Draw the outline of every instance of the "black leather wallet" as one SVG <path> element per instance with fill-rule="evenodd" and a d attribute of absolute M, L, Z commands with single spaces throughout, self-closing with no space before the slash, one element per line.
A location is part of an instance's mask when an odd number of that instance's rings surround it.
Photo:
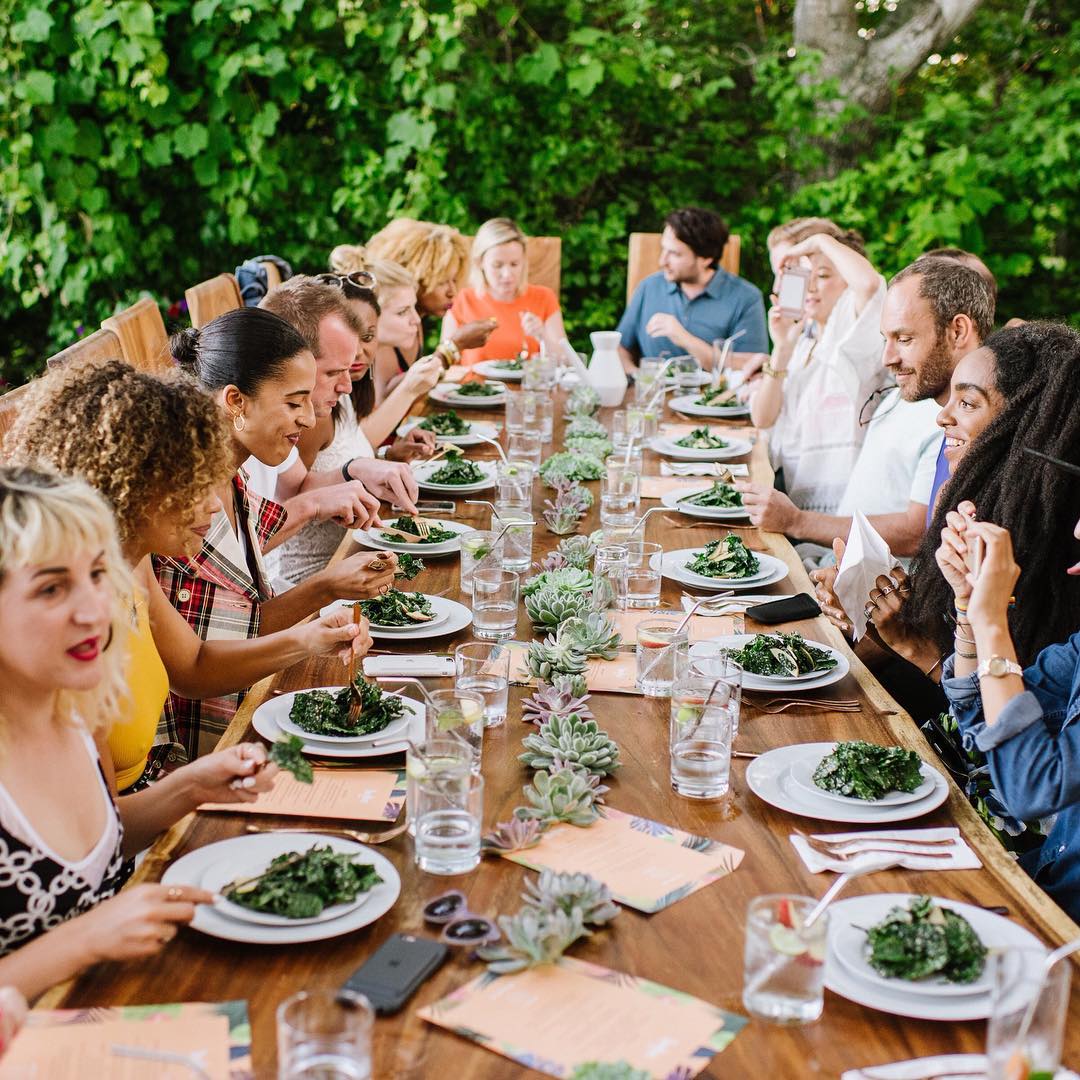
<path fill-rule="evenodd" d="M 795 596 L 761 604 L 747 608 L 745 613 L 748 618 L 764 624 L 776 624 L 814 618 L 821 614 L 821 608 L 813 597 L 807 594 L 799 594 Z"/>

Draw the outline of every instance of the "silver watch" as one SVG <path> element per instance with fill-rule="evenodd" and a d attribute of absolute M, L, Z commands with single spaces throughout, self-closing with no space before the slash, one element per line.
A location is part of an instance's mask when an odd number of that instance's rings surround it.
<path fill-rule="evenodd" d="M 995 655 L 984 661 L 978 666 L 976 674 L 979 678 L 986 677 L 1000 678 L 1009 675 L 1023 676 L 1023 668 L 1016 663 L 1003 657 Z"/>

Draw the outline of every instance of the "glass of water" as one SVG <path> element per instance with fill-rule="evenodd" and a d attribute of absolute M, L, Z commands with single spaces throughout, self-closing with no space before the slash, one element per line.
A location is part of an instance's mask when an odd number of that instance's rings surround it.
<path fill-rule="evenodd" d="M 463 593 L 467 594 L 471 592 L 473 575 L 476 569 L 501 569 L 505 552 L 505 537 L 497 542 L 498 530 L 475 530 L 461 535 L 460 546 L 460 587 Z"/>
<path fill-rule="evenodd" d="M 624 610 L 626 606 L 626 595 L 629 551 L 622 545 L 603 545 L 597 549 L 594 559 L 591 607 L 594 611 Z"/>
<path fill-rule="evenodd" d="M 646 408 L 636 407 L 628 410 L 628 423 L 632 429 L 640 432 L 640 441 L 647 444 L 652 439 L 657 436 L 659 429 L 659 419 L 660 411 L 658 407 L 652 407 Z"/>
<path fill-rule="evenodd" d="M 713 682 L 721 681 L 729 700 L 732 713 L 732 740 L 738 735 L 741 709 L 741 701 L 743 674 L 743 667 L 732 659 L 728 651 L 709 643 L 701 643 L 694 646 L 694 654 L 690 659 L 690 674 L 699 675 Z"/>
<path fill-rule="evenodd" d="M 722 681 L 689 674 L 675 681 L 671 690 L 670 723 L 670 776 L 672 789 L 681 796 L 697 799 L 714 799 L 724 796 L 729 789 L 733 723 L 731 687 Z"/>
<path fill-rule="evenodd" d="M 492 524 L 500 530 L 507 528 L 502 540 L 503 550 L 502 568 L 518 572 L 527 571 L 532 563 L 533 523 L 532 514 L 530 508 L 513 505 L 504 505 L 500 503 L 495 508 L 495 513 Z"/>
<path fill-rule="evenodd" d="M 748 907 L 745 938 L 743 1005 L 754 1017 L 779 1024 L 794 1025 L 809 1023 L 818 1019 L 822 1014 L 828 914 L 826 910 L 809 929 L 804 926 L 806 918 L 817 902 L 812 898 L 794 895 L 766 895 L 753 900 Z"/>
<path fill-rule="evenodd" d="M 701 368 L 697 360 L 692 355 L 684 355 L 676 358 L 672 368 L 676 378 L 677 392 L 684 393 L 694 389 L 699 385 Z"/>
<path fill-rule="evenodd" d="M 523 370 L 522 386 L 525 391 L 551 391 L 556 386 L 557 367 L 554 357 L 549 357 L 544 353 L 525 363 Z"/>
<path fill-rule="evenodd" d="M 666 359 L 660 357 L 643 357 L 640 361 L 635 379 L 635 401 L 641 405 L 654 397 L 659 399 L 658 389 L 660 374 Z"/>
<path fill-rule="evenodd" d="M 498 489 L 498 502 L 500 506 L 510 506 L 531 509 L 532 501 L 532 492 L 535 470 L 531 464 L 521 461 L 511 461 L 507 463 L 499 463 L 497 475 Z"/>
<path fill-rule="evenodd" d="M 660 544 L 632 539 L 626 543 L 628 552 L 627 593 L 627 607 L 633 609 L 659 608 L 661 589 L 661 559 L 664 551 Z"/>
<path fill-rule="evenodd" d="M 279 1080 L 312 1080 L 323 1077 L 332 1077 L 336 1080 L 368 1080 L 371 1076 L 371 1037 L 374 1020 L 374 1012 L 367 998 L 349 989 L 302 991 L 283 1000 L 276 1010 Z"/>
<path fill-rule="evenodd" d="M 479 864 L 482 822 L 484 781 L 482 776 L 470 772 L 463 782 L 454 784 L 440 783 L 438 776 L 426 776 L 417 781 L 416 790 L 414 857 L 416 865 L 424 872 L 440 875 L 455 875 L 469 872 Z"/>
<path fill-rule="evenodd" d="M 409 834 L 415 836 L 415 809 L 417 802 L 417 782 L 428 774 L 441 776 L 443 784 L 461 783 L 467 774 L 480 772 L 482 740 L 483 736 L 482 705 L 479 724 L 465 725 L 458 729 L 451 729 L 441 734 L 435 734 L 435 722 L 430 705 L 426 723 L 429 734 L 410 745 L 406 752 L 406 816 Z M 478 728 L 479 736 L 473 729 Z"/>
<path fill-rule="evenodd" d="M 554 412 L 553 403 L 550 392 L 538 392 L 524 391 L 528 396 L 524 417 L 524 430 L 539 435 L 543 444 L 551 443 L 553 436 L 553 424 Z"/>
<path fill-rule="evenodd" d="M 633 410 L 619 409 L 612 414 L 612 428 L 611 441 L 616 451 L 624 451 L 628 443 L 632 440 L 636 443 L 640 443 L 641 437 L 641 420 L 642 414 L 640 410 Z"/>
<path fill-rule="evenodd" d="M 639 499 L 639 475 L 630 468 L 611 467 L 601 479 L 601 525 L 631 525 L 637 520 Z"/>
<path fill-rule="evenodd" d="M 473 772 L 480 772 L 483 745 L 485 698 L 479 690 L 455 686 L 455 689 L 441 689 L 429 692 L 430 701 L 426 705 L 426 741 L 445 740 L 468 745 L 470 768 Z"/>
<path fill-rule="evenodd" d="M 523 462 L 538 470 L 541 460 L 542 440 L 539 431 L 525 430 L 526 431 L 508 434 L 508 442 L 507 457 L 512 462 Z"/>
<path fill-rule="evenodd" d="M 629 454 L 626 446 L 622 447 L 619 452 L 608 456 L 604 461 L 609 470 L 616 466 L 636 472 L 640 478 L 643 467 L 643 452 L 640 442 L 635 442 L 629 448 Z"/>
<path fill-rule="evenodd" d="M 505 406 L 505 426 L 508 434 L 517 434 L 525 430 L 524 416 L 530 395 L 523 391 L 511 392 L 507 394 Z"/>
<path fill-rule="evenodd" d="M 673 683 L 687 673 L 689 649 L 688 629 L 677 630 L 681 619 L 664 620 L 651 621 L 639 624 L 636 633 L 636 686 L 645 696 L 662 697 L 670 696 Z"/>
<path fill-rule="evenodd" d="M 500 641 L 512 638 L 517 628 L 520 579 L 519 573 L 501 569 L 476 570 L 473 575 L 473 610 L 475 635 L 480 639 Z"/>
<path fill-rule="evenodd" d="M 457 646 L 454 651 L 455 663 L 455 689 L 479 693 L 484 700 L 483 715 L 485 728 L 501 725 L 506 719 L 511 651 L 505 646 L 497 643 L 469 642 Z"/>

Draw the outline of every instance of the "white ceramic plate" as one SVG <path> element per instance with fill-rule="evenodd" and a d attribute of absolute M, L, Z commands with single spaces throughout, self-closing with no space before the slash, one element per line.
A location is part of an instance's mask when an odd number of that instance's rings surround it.
<path fill-rule="evenodd" d="M 689 394 L 671 398 L 668 403 L 672 410 L 686 415 L 709 418 L 737 418 L 749 416 L 750 412 L 749 406 L 744 403 L 732 406 L 707 406 L 695 404 L 701 394 Z"/>
<path fill-rule="evenodd" d="M 325 907 L 319 915 L 305 918 L 291 918 L 253 909 L 234 902 L 219 894 L 214 903 L 215 910 L 226 917 L 243 923 L 267 926 L 290 927 L 331 921 L 348 914 L 366 902 L 370 895 L 370 890 L 358 894 L 354 901 Z M 262 858 L 239 867 L 232 859 L 224 860 L 211 866 L 203 876 L 201 887 L 218 895 L 228 884 L 258 876 L 268 870 L 270 859 Z"/>
<path fill-rule="evenodd" d="M 697 506 L 684 501 L 693 496 L 711 490 L 712 482 L 708 482 L 705 486 L 698 490 L 691 492 L 683 492 L 675 491 L 669 492 L 661 497 L 661 504 L 669 509 L 692 517 L 713 520 L 723 520 L 746 519 L 749 515 L 744 507 L 726 508 Z"/>
<path fill-rule="evenodd" d="M 335 851 L 363 855 L 363 861 L 372 864 L 382 881 L 369 891 L 366 902 L 344 915 L 329 921 L 281 927 L 257 925 L 227 917 L 209 905 L 197 905 L 191 927 L 211 936 L 243 943 L 277 945 L 300 943 L 326 939 L 350 932 L 371 924 L 392 908 L 400 892 L 400 878 L 393 864 L 376 850 L 343 838 L 315 833 L 306 834 L 264 833 L 237 837 L 206 845 L 184 856 L 169 866 L 161 879 L 164 885 L 193 885 L 199 887 L 208 869 L 217 863 L 228 862 L 240 865 L 268 861 L 277 855 L 292 851 L 304 851 L 316 844 L 331 846 Z"/>
<path fill-rule="evenodd" d="M 445 458 L 437 461 L 417 463 L 412 469 L 420 490 L 440 493 L 463 494 L 478 492 L 497 486 L 497 463 L 492 461 L 474 461 L 484 475 L 484 479 L 472 483 L 460 484 L 434 483 L 429 478 L 447 464 Z"/>
<path fill-rule="evenodd" d="M 267 700 L 255 712 L 264 710 L 272 716 L 278 728 L 287 735 L 295 735 L 307 743 L 348 748 L 368 746 L 376 741 L 403 739 L 407 737 L 410 724 L 417 717 L 423 722 L 425 707 L 409 698 L 400 696 L 406 707 L 405 714 L 378 732 L 363 735 L 343 736 L 310 733 L 298 726 L 289 718 L 292 707 L 297 695 L 319 689 L 332 693 L 340 692 L 343 686 L 314 688 L 278 695 Z"/>
<path fill-rule="evenodd" d="M 825 790 L 814 783 L 813 774 L 822 759 L 811 755 L 794 763 L 791 767 L 790 775 L 793 781 L 805 791 L 845 805 L 890 806 L 899 806 L 919 801 L 928 796 L 935 788 L 935 770 L 924 762 L 920 768 L 924 781 L 912 792 L 889 791 L 885 796 L 875 800 L 865 800 Z"/>
<path fill-rule="evenodd" d="M 479 374 L 487 378 L 507 382 L 523 380 L 523 370 L 509 370 L 501 365 L 507 362 L 503 360 L 488 360 L 474 364 L 474 370 Z"/>
<path fill-rule="evenodd" d="M 478 436 L 484 435 L 491 439 L 496 439 L 501 431 L 499 424 L 487 421 L 469 421 L 469 429 L 467 434 L 461 435 L 444 435 L 436 434 L 436 439 L 439 444 L 449 442 L 464 447 L 486 445 L 483 439 Z M 420 423 L 421 418 L 411 418 L 400 425 L 397 431 L 397 435 L 404 436 Z"/>
<path fill-rule="evenodd" d="M 407 749 L 410 732 L 407 728 L 398 739 L 384 744 L 382 732 L 376 737 L 379 741 L 340 747 L 328 742 L 316 741 L 314 737 L 306 734 L 302 736 L 303 740 L 302 752 L 313 757 L 326 758 L 357 759 L 390 756 L 403 752 Z M 279 727 L 276 717 L 281 714 L 272 709 L 266 711 L 265 706 L 270 705 L 270 700 L 257 708 L 252 718 L 252 726 L 257 733 L 270 743 L 278 741 L 286 733 Z M 416 729 L 411 732 L 413 741 L 423 738 L 423 726 L 418 723 Z"/>
<path fill-rule="evenodd" d="M 744 689 L 753 691 L 782 692 L 796 690 L 800 693 L 805 690 L 833 684 L 842 680 L 849 673 L 849 662 L 841 652 L 820 642 L 808 641 L 814 646 L 830 653 L 837 661 L 836 667 L 824 672 L 811 673 L 796 680 L 765 676 L 744 672 L 742 684 Z M 722 650 L 741 649 L 757 635 L 751 634 L 729 635 L 694 644 L 690 650 L 690 658 L 715 656 Z"/>
<path fill-rule="evenodd" d="M 404 628 L 381 628 L 371 627 L 371 634 L 373 638 L 399 641 L 404 640 L 419 640 L 455 634 L 471 625 L 473 618 L 472 610 L 463 604 L 443 597 L 429 596 L 428 599 L 436 615 L 437 620 Z M 353 602 L 346 600 L 339 600 L 321 609 L 320 615 L 328 614 L 341 607 L 350 607 Z"/>
<path fill-rule="evenodd" d="M 361 546 L 371 549 L 410 553 L 423 558 L 457 553 L 460 549 L 460 535 L 474 530 L 473 526 L 448 520 L 425 517 L 427 522 L 458 534 L 455 538 L 435 544 L 429 543 L 410 543 L 400 540 L 384 540 L 379 529 L 366 530 L 362 529 L 351 530 L 351 536 Z"/>
<path fill-rule="evenodd" d="M 894 906 L 906 906 L 912 897 L 908 894 L 874 894 L 835 901 L 830 909 L 829 944 L 824 984 L 834 992 L 858 1004 L 894 1015 L 939 1021 L 963 1021 L 986 1019 L 991 1013 L 990 983 L 985 974 L 977 983 L 965 986 L 927 980 L 916 983 L 882 977 L 866 962 L 863 952 L 865 929 L 879 922 Z M 933 898 L 939 903 L 967 919 L 984 944 L 991 949 L 1020 948 L 1036 951 L 1019 955 L 1018 962 L 1037 966 L 1045 952 L 1042 943 L 1024 928 L 1006 918 L 965 903 L 945 899 Z"/>
<path fill-rule="evenodd" d="M 749 454 L 753 448 L 753 444 L 748 440 L 732 437 L 726 432 L 717 434 L 727 443 L 726 447 L 719 449 L 694 449 L 678 446 L 676 438 L 660 437 L 654 438 L 649 445 L 652 450 L 666 457 L 677 460 L 694 461 L 726 461 Z"/>
<path fill-rule="evenodd" d="M 718 591 L 760 588 L 779 582 L 788 576 L 788 567 L 781 559 L 763 553 L 754 552 L 759 562 L 759 572 L 751 577 L 739 579 L 712 578 L 687 570 L 686 565 L 693 557 L 702 552 L 705 548 L 678 549 L 663 553 L 660 560 L 662 576 L 697 589 Z"/>
<path fill-rule="evenodd" d="M 455 407 L 494 408 L 504 405 L 509 391 L 503 383 L 489 382 L 489 384 L 500 388 L 501 392 L 497 394 L 483 397 L 463 396 L 458 392 L 461 384 L 454 382 L 442 382 L 429 392 L 429 397 L 438 402 Z"/>
<path fill-rule="evenodd" d="M 870 804 L 854 805 L 843 804 L 806 791 L 791 778 L 791 768 L 799 759 L 816 755 L 820 758 L 831 751 L 835 744 L 831 742 L 818 742 L 780 747 L 766 752 L 750 763 L 746 771 L 747 784 L 754 793 L 766 803 L 790 813 L 822 821 L 858 824 L 884 824 L 912 820 L 937 808 L 948 799 L 948 784 L 940 774 L 935 775 L 934 791 L 918 802 L 889 807 Z"/>

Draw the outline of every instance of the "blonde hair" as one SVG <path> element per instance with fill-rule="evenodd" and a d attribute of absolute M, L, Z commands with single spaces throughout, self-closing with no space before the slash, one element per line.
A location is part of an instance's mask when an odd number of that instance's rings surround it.
<path fill-rule="evenodd" d="M 843 239 L 848 232 L 831 220 L 823 217 L 802 217 L 793 219 L 773 228 L 767 236 L 766 243 L 769 250 L 781 243 L 797 244 L 818 233 L 824 233 L 837 239 Z"/>
<path fill-rule="evenodd" d="M 444 282 L 451 281 L 460 289 L 467 271 L 470 255 L 469 243 L 462 234 L 450 226 L 407 218 L 397 218 L 369 240 L 366 250 L 372 258 L 394 261 L 415 277 L 419 294 L 425 294 Z"/>
<path fill-rule="evenodd" d="M 95 689 L 81 692 L 57 691 L 57 715 L 68 721 L 80 719 L 92 730 L 105 726 L 127 692 L 128 633 L 134 585 L 131 572 L 120 548 L 113 517 L 104 499 L 85 482 L 37 467 L 0 466 L 0 587 L 12 570 L 64 560 L 74 551 L 103 550 L 111 595 L 112 644 L 103 653 L 104 677 Z"/>
<path fill-rule="evenodd" d="M 522 245 L 525 258 L 518 290 L 519 295 L 523 292 L 528 282 L 527 237 L 513 220 L 505 217 L 489 219 L 478 228 L 472 245 L 470 282 L 477 291 L 485 290 L 486 282 L 481 265 L 484 255 L 491 249 L 506 243 L 517 242 Z"/>
<path fill-rule="evenodd" d="M 394 289 L 403 288 L 418 289 L 418 283 L 411 273 L 398 263 L 385 259 L 374 258 L 363 245 L 337 245 L 330 254 L 329 264 L 332 271 L 339 274 L 347 274 L 363 270 L 371 272 L 376 278 L 375 294 L 381 308 L 385 305 L 388 294 Z"/>

